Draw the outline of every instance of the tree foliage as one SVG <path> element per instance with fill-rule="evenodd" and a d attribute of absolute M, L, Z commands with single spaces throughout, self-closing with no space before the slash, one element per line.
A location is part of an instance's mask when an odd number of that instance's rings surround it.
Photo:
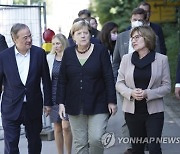
<path fill-rule="evenodd" d="M 27 4 L 27 0 L 14 0 L 13 3 L 14 4 Z M 31 0 L 31 4 L 35 4 L 42 3 L 44 1 L 42 0 Z"/>
<path fill-rule="evenodd" d="M 138 3 L 139 3 L 143 0 L 91 0 L 90 3 L 90 10 L 91 10 L 93 15 L 98 17 L 99 19 L 100 24 L 102 25 L 106 22 L 109 21 L 113 21 L 119 25 L 119 30 L 121 31 L 125 29 L 130 23 L 130 18 L 132 10 L 136 7 L 137 7 Z"/>

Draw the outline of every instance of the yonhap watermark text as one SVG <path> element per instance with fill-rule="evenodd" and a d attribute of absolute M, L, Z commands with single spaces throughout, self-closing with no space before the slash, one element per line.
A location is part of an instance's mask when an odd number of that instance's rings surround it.
<path fill-rule="evenodd" d="M 155 137 L 116 137 L 114 133 L 112 132 L 108 132 L 103 135 L 101 140 L 104 147 L 104 148 L 108 148 L 112 147 L 115 143 L 121 144 L 125 144 L 129 143 L 134 144 L 148 144 L 152 143 L 165 144 L 180 144 L 180 136 L 173 137 L 171 136 Z"/>
<path fill-rule="evenodd" d="M 138 144 L 140 143 L 145 144 L 149 144 L 154 142 L 157 143 L 161 143 L 159 144 L 163 143 L 178 144 L 180 143 L 180 137 L 144 137 L 146 138 L 142 137 L 119 137 L 117 138 L 118 140 L 119 145 L 121 143 L 125 143 L 125 144 L 129 143 L 133 144 L 131 143 Z"/>

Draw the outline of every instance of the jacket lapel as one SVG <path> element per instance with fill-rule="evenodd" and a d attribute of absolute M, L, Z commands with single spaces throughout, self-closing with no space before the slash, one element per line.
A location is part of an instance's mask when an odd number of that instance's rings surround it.
<path fill-rule="evenodd" d="M 34 62 L 35 64 L 35 58 L 36 60 L 34 52 L 32 49 L 32 48 L 31 46 L 30 53 L 30 59 L 29 70 L 26 82 L 27 85 L 27 81 L 28 82 L 30 77 L 33 72 L 33 66 L 35 66 Z"/>
<path fill-rule="evenodd" d="M 155 77 L 157 73 L 158 69 L 157 67 L 158 65 L 157 66 L 158 61 L 156 60 L 157 58 L 155 55 L 155 59 L 153 63 L 152 61 L 151 70 L 151 77 L 148 87 L 148 89 L 151 88 L 156 78 Z"/>

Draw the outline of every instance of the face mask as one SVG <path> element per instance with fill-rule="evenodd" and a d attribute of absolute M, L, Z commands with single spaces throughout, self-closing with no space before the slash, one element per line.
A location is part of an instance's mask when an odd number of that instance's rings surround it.
<path fill-rule="evenodd" d="M 131 27 L 133 28 L 138 27 L 143 25 L 144 24 L 140 21 L 135 21 L 131 22 Z"/>
<path fill-rule="evenodd" d="M 111 39 L 112 41 L 116 41 L 117 39 L 117 33 L 113 34 L 115 33 L 111 33 Z"/>

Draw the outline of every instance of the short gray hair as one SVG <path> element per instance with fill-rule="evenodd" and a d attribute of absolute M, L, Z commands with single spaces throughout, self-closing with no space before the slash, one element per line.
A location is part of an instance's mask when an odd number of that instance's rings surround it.
<path fill-rule="evenodd" d="M 11 34 L 12 39 L 17 38 L 18 38 L 17 34 L 20 30 L 28 28 L 28 29 L 30 28 L 26 25 L 21 23 L 17 23 L 13 25 L 10 32 Z"/>

